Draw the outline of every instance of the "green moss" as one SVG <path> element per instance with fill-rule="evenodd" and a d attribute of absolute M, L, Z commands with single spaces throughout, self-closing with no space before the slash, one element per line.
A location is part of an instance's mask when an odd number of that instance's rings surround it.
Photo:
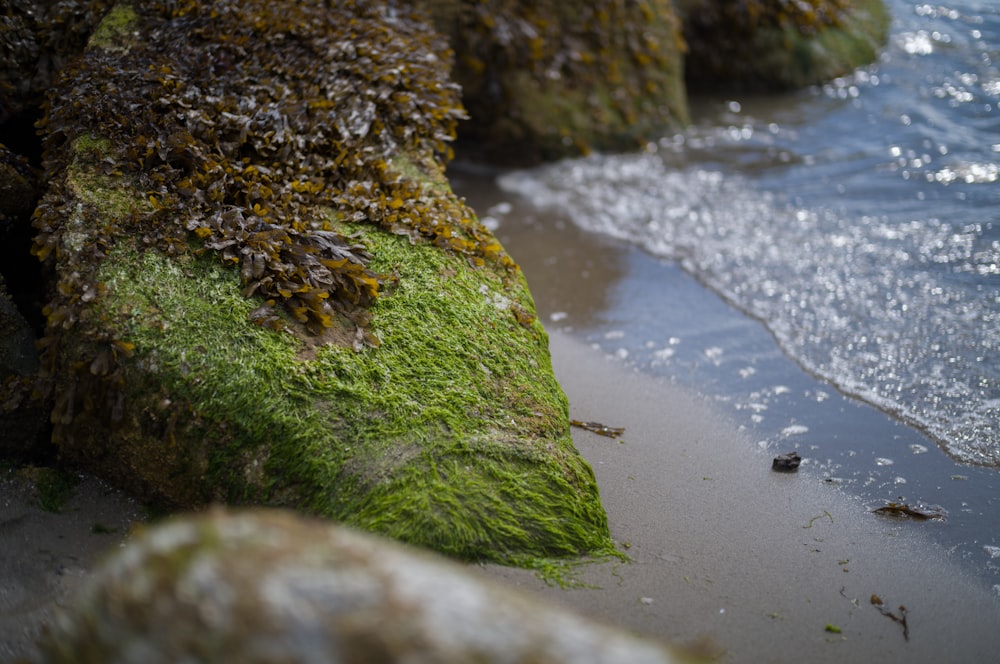
<path fill-rule="evenodd" d="M 567 405 L 548 364 L 546 338 L 539 323 L 520 323 L 515 308 L 529 299 L 523 279 L 510 286 L 502 276 L 473 268 L 463 259 L 427 245 L 412 245 L 403 237 L 352 226 L 373 252 L 378 269 L 399 274 L 399 286 L 373 306 L 372 330 L 382 338 L 379 347 L 359 351 L 340 345 L 316 346 L 289 332 L 278 334 L 246 323 L 253 302 L 242 297 L 237 274 L 203 257 L 183 265 L 156 252 L 117 254 L 105 263 L 100 276 L 107 289 L 106 314 L 123 316 L 119 337 L 134 346 L 134 375 L 146 375 L 144 392 L 131 389 L 124 430 L 135 432 L 114 449 L 126 468 L 142 467 L 142 474 L 163 498 L 176 501 L 287 504 L 460 557 L 523 562 L 541 557 L 613 552 L 592 472 L 573 448 L 566 423 Z M 170 412 L 197 407 L 185 429 L 169 428 Z M 170 451 L 151 455 L 142 441 L 159 435 Z"/>
<path fill-rule="evenodd" d="M 137 178 L 127 177 L 118 172 L 105 172 L 97 167 L 104 159 L 108 159 L 113 153 L 112 145 L 109 139 L 103 136 L 86 133 L 76 138 L 73 147 L 73 158 L 66 170 L 67 181 L 81 201 L 94 207 L 97 216 L 107 221 L 120 222 L 132 215 L 152 212 L 152 207 L 148 199 L 140 195 Z"/>
<path fill-rule="evenodd" d="M 134 32 L 137 22 L 137 15 L 133 7 L 128 4 L 117 4 L 106 14 L 89 39 L 88 46 L 100 48 L 107 50 L 125 50 L 135 42 Z"/>
<path fill-rule="evenodd" d="M 520 272 L 497 241 L 448 187 L 442 168 L 458 117 L 457 87 L 447 80 L 447 48 L 414 14 L 392 14 L 381 4 L 255 1 L 236 3 L 153 2 L 136 6 L 138 39 L 127 51 L 92 48 L 54 91 L 45 123 L 48 190 L 35 217 L 35 254 L 59 274 L 41 346 L 40 390 L 53 393 L 52 422 L 61 458 L 165 506 L 195 507 L 214 501 L 295 507 L 459 556 L 520 563 L 550 556 L 613 552 L 592 471 L 571 446 L 566 404 L 549 364 L 546 340 Z"/>
<path fill-rule="evenodd" d="M 393 170 L 406 180 L 415 181 L 423 181 L 427 183 L 426 188 L 429 192 L 443 196 L 451 195 L 451 186 L 441 168 L 436 163 L 424 163 L 409 154 L 401 154 L 393 157 L 389 162 Z"/>

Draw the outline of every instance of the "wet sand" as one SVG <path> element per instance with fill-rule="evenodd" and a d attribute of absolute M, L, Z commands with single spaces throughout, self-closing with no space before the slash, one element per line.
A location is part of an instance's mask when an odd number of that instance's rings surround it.
<path fill-rule="evenodd" d="M 123 542 L 131 524 L 140 519 L 142 511 L 138 503 L 92 477 L 84 477 L 76 487 L 74 494 L 58 513 L 42 510 L 38 494 L 31 484 L 12 474 L 0 479 L 0 662 L 12 662 L 31 653 L 36 638 L 56 607 L 66 599 L 106 553 Z"/>
<path fill-rule="evenodd" d="M 492 566 L 482 568 L 487 576 L 566 605 L 595 618 L 674 643 L 701 643 L 727 662 L 870 661 L 890 662 L 993 661 L 1000 649 L 1000 601 L 948 559 L 946 551 L 925 537 L 925 529 L 947 527 L 947 523 L 903 521 L 870 513 L 860 501 L 811 473 L 805 464 L 796 474 L 771 471 L 771 456 L 756 448 L 735 426 L 698 395 L 634 372 L 560 332 L 552 332 L 551 345 L 555 370 L 570 400 L 572 417 L 627 428 L 619 441 L 575 429 L 574 442 L 594 467 L 615 540 L 634 560 L 629 564 L 604 563 L 581 567 L 578 579 L 597 588 L 550 588 L 529 572 Z M 906 606 L 906 630 L 871 603 L 874 594 L 899 618 L 899 605 Z"/>

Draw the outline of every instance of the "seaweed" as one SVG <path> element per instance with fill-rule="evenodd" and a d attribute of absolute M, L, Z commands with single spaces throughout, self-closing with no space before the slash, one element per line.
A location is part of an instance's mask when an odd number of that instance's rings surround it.
<path fill-rule="evenodd" d="M 492 160 L 526 162 L 586 154 L 594 149 L 636 149 L 668 127 L 688 120 L 681 80 L 680 54 L 685 49 L 672 3 L 662 0 L 602 0 L 586 3 L 527 0 L 490 0 L 483 2 L 427 2 L 437 26 L 448 35 L 457 54 L 454 77 L 460 83 L 471 118 L 462 128 L 462 141 L 467 145 L 470 140 Z"/>
<path fill-rule="evenodd" d="M 873 513 L 886 515 L 901 518 L 908 518 L 920 521 L 924 521 L 932 519 L 944 521 L 948 512 L 939 506 L 926 506 L 922 505 L 912 506 L 906 503 L 898 502 L 889 502 L 881 507 L 871 510 Z"/>
<path fill-rule="evenodd" d="M 6 123 L 11 117 L 25 112 L 39 104 L 61 68 L 82 51 L 91 33 L 114 2 L 110 0 L 60 0 L 56 2 L 40 2 L 36 0 L 5 0 L 0 11 L 0 124 Z"/>
<path fill-rule="evenodd" d="M 744 0 L 740 2 L 717 2 L 699 3 L 696 10 L 689 12 L 689 20 L 695 23 L 720 24 L 735 32 L 733 39 L 738 35 L 749 34 L 766 27 L 775 27 L 792 29 L 803 35 L 814 35 L 824 28 L 843 25 L 854 0 Z"/>
<path fill-rule="evenodd" d="M 898 615 L 887 608 L 882 598 L 876 594 L 871 594 L 870 603 L 878 609 L 881 614 L 889 618 L 894 622 L 900 624 L 903 630 L 904 640 L 909 641 L 909 631 L 907 619 L 907 608 L 903 605 L 898 606 Z"/>
<path fill-rule="evenodd" d="M 807 525 L 801 527 L 804 529 L 809 529 L 813 527 L 816 521 L 826 518 L 832 525 L 833 521 L 834 523 L 832 515 L 829 511 L 825 510 L 822 513 L 811 518 L 810 519 Z"/>
<path fill-rule="evenodd" d="M 465 117 L 457 86 L 449 80 L 450 49 L 416 10 L 391 3 L 296 1 L 161 2 L 117 6 L 96 31 L 86 52 L 68 67 L 50 91 L 39 127 L 45 135 L 43 161 L 49 190 L 35 210 L 33 254 L 58 276 L 45 312 L 39 394 L 52 394 L 62 342 L 70 330 L 99 349 L 56 399 L 54 421 L 59 437 L 82 411 L 100 411 L 106 424 L 113 424 L 121 408 L 119 360 L 125 350 L 86 309 L 104 294 L 96 269 L 115 245 L 137 237 L 144 250 L 155 249 L 174 257 L 210 251 L 239 271 L 246 295 L 259 301 L 249 316 L 255 324 L 308 336 L 345 326 L 355 328 L 363 344 L 378 345 L 378 337 L 368 331 L 371 303 L 394 284 L 395 275 L 370 270 L 371 253 L 356 239 L 338 232 L 333 221 L 366 224 L 463 255 L 474 265 L 496 264 L 513 276 L 519 268 L 461 200 L 426 183 L 449 159 L 458 121 Z M 88 200 L 85 193 L 94 177 L 103 179 L 101 190 L 119 192 L 113 199 Z"/>

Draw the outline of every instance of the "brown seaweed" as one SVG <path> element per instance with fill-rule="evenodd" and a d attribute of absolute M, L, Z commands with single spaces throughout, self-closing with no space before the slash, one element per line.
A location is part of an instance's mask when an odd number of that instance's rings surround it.
<path fill-rule="evenodd" d="M 944 521 L 946 517 L 946 511 L 939 506 L 929 506 L 919 505 L 915 507 L 905 503 L 897 502 L 888 502 L 887 505 L 871 510 L 874 513 L 888 515 L 901 518 L 909 518 L 922 521 L 932 519 Z"/>
<path fill-rule="evenodd" d="M 417 9 L 356 1 L 301 0 L 297 2 L 158 0 L 122 8 L 124 44 L 96 42 L 64 69 L 50 90 L 39 127 L 44 138 L 43 163 L 49 189 L 35 210 L 33 253 L 57 280 L 44 311 L 46 322 L 37 394 L 55 399 L 54 438 L 72 434 L 76 418 L 91 411 L 113 421 L 121 402 L 121 372 L 100 304 L 105 286 L 97 277 L 101 263 L 117 246 L 160 251 L 184 261 L 209 252 L 239 273 L 245 295 L 260 300 L 249 319 L 257 325 L 315 335 L 343 326 L 357 330 L 362 346 L 379 344 L 369 327 L 373 301 L 392 288 L 398 276 L 370 268 L 371 254 L 350 226 L 364 224 L 463 255 L 472 265 L 494 264 L 513 279 L 519 268 L 460 198 L 439 188 L 440 171 L 451 157 L 458 122 L 465 117 L 458 86 L 449 79 L 450 49 Z M 59 364 L 60 348 L 69 335 L 96 345 L 98 356 L 67 373 Z M 78 193 L 79 185 L 95 182 L 121 198 L 120 209 L 101 208 L 103 197 Z M 75 232 L 73 223 L 85 224 L 87 233 Z M 527 310 L 518 320 L 531 325 Z"/>
<path fill-rule="evenodd" d="M 876 594 L 872 594 L 870 600 L 871 604 L 877 608 L 883 615 L 898 623 L 902 626 L 904 639 L 908 641 L 909 637 L 908 631 L 907 614 L 907 609 L 903 604 L 898 607 L 899 614 L 898 615 L 886 607 L 884 601 Z"/>

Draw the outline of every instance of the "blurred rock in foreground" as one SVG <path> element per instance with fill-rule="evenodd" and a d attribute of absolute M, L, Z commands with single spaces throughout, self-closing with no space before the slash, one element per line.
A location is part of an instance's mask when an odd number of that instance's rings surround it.
<path fill-rule="evenodd" d="M 688 661 L 667 647 L 597 624 L 479 579 L 457 564 L 365 534 L 280 511 L 231 512 L 216 510 L 202 515 L 178 517 L 143 532 L 98 570 L 46 635 L 41 661 L 87 663 L 210 661 L 268 662 L 632 662 Z"/>

